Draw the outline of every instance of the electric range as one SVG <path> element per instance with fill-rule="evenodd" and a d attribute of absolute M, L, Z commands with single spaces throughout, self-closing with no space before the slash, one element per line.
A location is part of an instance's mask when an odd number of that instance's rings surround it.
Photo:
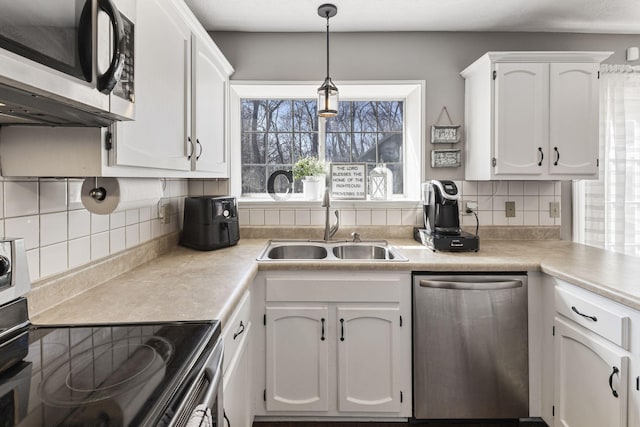
<path fill-rule="evenodd" d="M 27 300 L 6 292 L 24 283 L 24 271 L 19 266 L 21 242 L 12 241 L 6 246 L 0 240 L 0 271 L 0 298 L 0 427 L 81 427 L 105 426 L 116 427 L 161 426 L 182 427 L 204 408 L 214 427 L 222 424 L 222 344 L 219 321 L 123 323 L 119 324 L 47 325 L 32 325 L 28 319 Z"/>

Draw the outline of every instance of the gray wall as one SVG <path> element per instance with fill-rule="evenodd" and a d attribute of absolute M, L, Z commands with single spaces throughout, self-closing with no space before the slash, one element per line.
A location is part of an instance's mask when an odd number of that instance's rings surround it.
<path fill-rule="evenodd" d="M 433 125 L 445 104 L 454 122 L 462 124 L 464 112 L 464 80 L 459 76 L 459 72 L 487 51 L 526 50 L 552 50 L 615 51 L 614 55 L 606 62 L 622 64 L 626 63 L 625 51 L 627 47 L 640 45 L 640 35 L 567 34 L 563 33 L 517 33 L 391 32 L 387 33 L 331 33 L 331 75 L 339 88 L 340 80 L 426 80 L 426 129 Z M 235 69 L 233 80 L 317 81 L 319 85 L 325 76 L 325 33 L 259 33 L 219 32 L 210 34 Z M 464 179 L 464 168 L 437 170 L 432 171 L 429 166 L 426 177 L 437 179 Z M 426 147 L 424 156 L 429 156 L 430 147 Z"/>

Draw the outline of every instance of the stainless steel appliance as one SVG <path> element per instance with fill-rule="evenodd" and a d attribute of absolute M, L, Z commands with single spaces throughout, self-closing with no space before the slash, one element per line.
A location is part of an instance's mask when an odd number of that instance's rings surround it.
<path fill-rule="evenodd" d="M 526 273 L 441 274 L 413 273 L 413 315 L 414 417 L 418 419 L 515 419 L 529 417 L 527 282 Z"/>
<path fill-rule="evenodd" d="M 26 427 L 83 426 L 185 426 L 199 403 L 207 406 L 211 413 L 214 425 L 223 425 L 222 392 L 222 360 L 223 352 L 219 321 L 70 325 L 39 326 L 31 324 L 28 319 L 26 299 L 22 297 L 8 301 L 3 297 L 0 304 L 0 419 L 3 425 Z"/>
<path fill-rule="evenodd" d="M 423 184 L 423 210 L 425 227 L 415 238 L 435 251 L 479 251 L 479 235 L 462 231 L 460 227 L 458 201 L 460 196 L 457 187 L 453 181 L 444 181 L 433 180 Z"/>
<path fill-rule="evenodd" d="M 115 120 L 132 119 L 134 114 L 134 56 L 135 0 L 32 0 L 27 2 L 8 0 L 0 0 L 0 113 L 0 124 L 38 124 L 106 126 Z"/>
<path fill-rule="evenodd" d="M 234 196 L 209 196 L 189 197 L 185 199 L 183 228 L 180 238 L 180 245 L 200 250 L 212 250 L 235 245 L 239 240 L 239 230 L 237 206 Z"/>

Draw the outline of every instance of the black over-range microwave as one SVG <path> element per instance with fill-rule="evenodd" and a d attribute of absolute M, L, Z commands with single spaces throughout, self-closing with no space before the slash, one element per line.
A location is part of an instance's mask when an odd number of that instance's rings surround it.
<path fill-rule="evenodd" d="M 0 0 L 0 124 L 35 124 L 106 126 L 117 120 L 129 120 L 134 118 L 134 58 L 135 0 L 32 0 L 26 1 Z"/>

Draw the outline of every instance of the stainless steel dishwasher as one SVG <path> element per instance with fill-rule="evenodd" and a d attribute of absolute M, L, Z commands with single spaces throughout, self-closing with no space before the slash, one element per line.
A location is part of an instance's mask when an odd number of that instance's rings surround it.
<path fill-rule="evenodd" d="M 414 418 L 419 419 L 515 419 L 529 417 L 527 281 L 526 273 L 439 274 L 413 273 L 413 312 Z"/>

